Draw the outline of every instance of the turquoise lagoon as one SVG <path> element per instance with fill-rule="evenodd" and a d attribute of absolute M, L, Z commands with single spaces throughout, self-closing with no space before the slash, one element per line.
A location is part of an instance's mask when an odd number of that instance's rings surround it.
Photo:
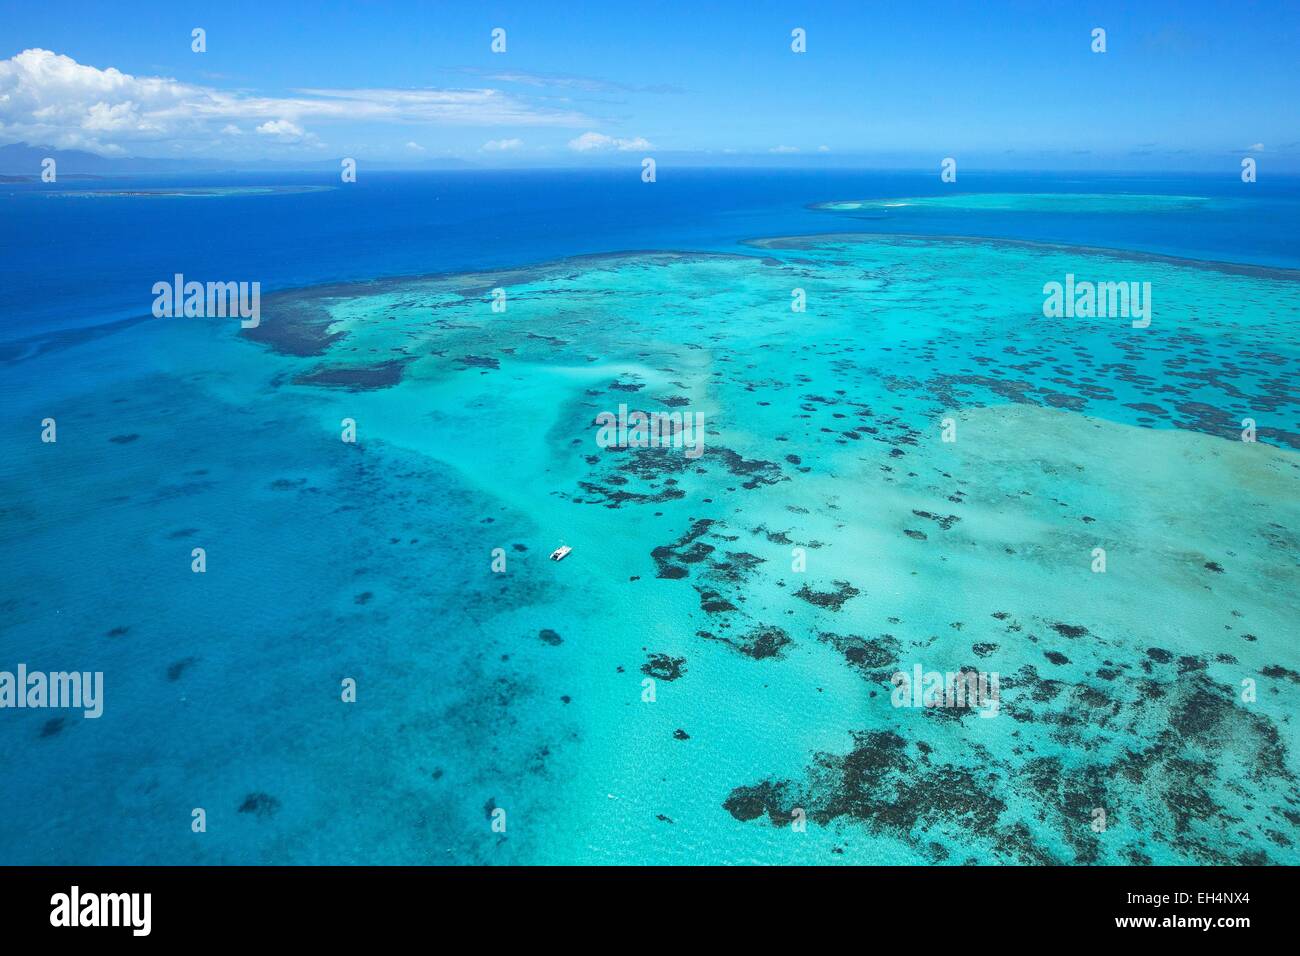
<path fill-rule="evenodd" d="M 883 198 L 860 200 L 839 200 L 815 204 L 814 208 L 835 212 L 868 212 L 918 207 L 923 209 L 1016 212 L 1057 214 L 1061 213 L 1088 214 L 1158 212 L 1190 210 L 1219 204 L 1206 197 L 1162 194 L 1102 193 L 961 193 L 905 198 Z"/>
<path fill-rule="evenodd" d="M 759 238 L 729 249 L 584 255 L 529 266 L 288 290 L 266 298 L 257 331 L 219 320 L 142 320 L 9 363 L 0 566 L 4 665 L 105 671 L 103 719 L 10 710 L 0 742 L 0 860 L 12 863 L 1296 863 L 1300 825 L 1295 594 L 1300 590 L 1300 406 L 1295 395 L 1300 289 L 1296 271 L 1023 242 L 843 234 Z M 1154 309 L 1148 329 L 1117 318 L 1044 319 L 1043 284 L 1065 277 L 1151 283 Z M 999 713 L 893 707 L 889 675 L 914 667 L 999 673 Z M 599 448 L 595 417 L 619 407 L 704 414 L 706 451 Z M 57 444 L 35 441 L 43 417 L 58 420 Z M 207 549 L 207 573 L 190 572 L 191 548 Z M 207 810 L 207 833 L 190 832 L 194 807 Z M 357 702 L 340 702 L 340 681 L 357 681 Z M 562 564 L 546 560 L 561 540 L 575 549 Z M 1241 442 L 1242 418 L 1255 420 L 1258 442 Z M 791 311 L 792 289 L 805 290 L 807 311 Z M 356 443 L 340 440 L 344 418 L 356 422 Z"/>

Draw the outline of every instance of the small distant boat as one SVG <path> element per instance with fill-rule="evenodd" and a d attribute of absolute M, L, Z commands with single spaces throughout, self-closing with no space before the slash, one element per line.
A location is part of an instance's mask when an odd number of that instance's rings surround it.
<path fill-rule="evenodd" d="M 554 561 L 562 561 L 572 550 L 571 546 L 561 545 L 550 554 L 550 559 Z"/>

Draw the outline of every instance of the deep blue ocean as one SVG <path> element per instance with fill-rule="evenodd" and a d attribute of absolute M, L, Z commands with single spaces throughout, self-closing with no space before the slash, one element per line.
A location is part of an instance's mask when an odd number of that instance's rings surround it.
<path fill-rule="evenodd" d="M 655 184 L 643 184 L 635 170 L 493 172 L 367 173 L 363 168 L 357 182 L 345 185 L 327 173 L 221 175 L 212 177 L 69 180 L 54 187 L 37 184 L 0 186 L 0 342 L 148 314 L 151 284 L 179 272 L 196 277 L 260 281 L 264 292 L 323 283 L 531 264 L 578 254 L 652 249 L 734 249 L 737 241 L 753 237 L 850 231 L 1016 238 L 1284 267 L 1300 267 L 1300 178 L 1267 177 L 1244 185 L 1231 168 L 1222 175 L 1184 176 L 1071 174 L 961 173 L 957 184 L 942 184 L 932 172 L 664 169 Z M 1187 218 L 1176 211 L 1097 214 L 910 209 L 887 215 L 849 216 L 810 209 L 810 204 L 845 199 L 935 196 L 954 193 L 1020 192 L 1161 194 L 1249 200 Z M 56 193 L 209 186 L 337 186 L 324 193 L 139 199 L 63 197 Z"/>

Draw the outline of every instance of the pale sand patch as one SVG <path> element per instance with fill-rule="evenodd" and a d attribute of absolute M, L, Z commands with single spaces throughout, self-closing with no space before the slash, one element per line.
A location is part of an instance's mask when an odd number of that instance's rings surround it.
<path fill-rule="evenodd" d="M 973 482 L 960 529 L 977 540 L 985 535 L 1016 548 L 1015 563 L 1023 568 L 1025 552 L 1043 573 L 1032 598 L 1051 599 L 1072 610 L 1127 626 L 1134 639 L 1180 632 L 1195 651 L 1228 651 L 1239 657 L 1270 653 L 1279 662 L 1294 656 L 1289 639 L 1295 624 L 1295 595 L 1300 589 L 1300 455 L 1265 444 L 1232 441 L 1183 430 L 1151 430 L 1027 404 L 972 409 L 956 415 L 958 442 L 945 446 L 936 440 L 929 457 L 953 453 L 949 472 Z M 1093 547 L 1106 549 L 1107 570 L 1103 575 L 1092 572 Z M 1259 642 L 1243 642 L 1235 632 L 1258 631 Z"/>

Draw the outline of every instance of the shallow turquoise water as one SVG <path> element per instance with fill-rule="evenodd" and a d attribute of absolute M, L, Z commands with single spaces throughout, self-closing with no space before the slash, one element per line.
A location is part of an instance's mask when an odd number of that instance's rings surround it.
<path fill-rule="evenodd" d="M 912 207 L 983 212 L 996 211 L 1014 211 L 1039 214 L 1104 214 L 1185 211 L 1216 205 L 1231 206 L 1230 202 L 1215 203 L 1207 197 L 1158 194 L 1058 193 L 1010 193 L 956 192 L 948 195 L 858 200 L 839 200 L 818 204 L 817 208 L 835 212 L 866 212 L 904 209 Z"/>
<path fill-rule="evenodd" d="M 1296 862 L 1295 612 L 1300 426 L 1294 384 L 1300 292 L 1296 274 L 1021 243 L 836 236 L 757 240 L 738 254 L 648 253 L 577 258 L 528 268 L 299 290 L 269 299 L 257 336 L 220 321 L 153 321 L 8 365 L 0 572 L 5 664 L 104 670 L 107 713 L 97 722 L 10 710 L 0 749 L 0 859 L 9 862 L 809 862 Z M 999 716 L 893 708 L 888 675 L 916 664 L 946 672 L 967 665 L 1002 675 Z M 1153 285 L 1152 326 L 1115 319 L 1045 320 L 1042 286 L 1067 274 Z M 707 452 L 598 448 L 594 416 L 619 406 L 703 413 Z M 58 444 L 37 441 L 42 417 L 58 419 Z M 1258 420 L 1258 443 L 1238 441 L 1243 416 Z M 208 573 L 190 573 L 194 546 L 208 549 Z M 208 810 L 208 832 L 190 832 L 192 808 Z M 562 564 L 544 558 L 561 540 L 575 549 Z M 490 289 L 508 290 L 507 312 L 492 312 Z M 342 678 L 357 680 L 357 703 L 340 701 Z M 342 419 L 356 420 L 357 443 L 340 441 Z M 1094 547 L 1107 549 L 1107 572 L 1092 572 Z M 790 311 L 794 288 L 806 291 L 807 312 Z M 796 807 L 810 820 L 803 833 L 787 825 Z M 784 636 L 767 657 L 755 635 Z"/>

